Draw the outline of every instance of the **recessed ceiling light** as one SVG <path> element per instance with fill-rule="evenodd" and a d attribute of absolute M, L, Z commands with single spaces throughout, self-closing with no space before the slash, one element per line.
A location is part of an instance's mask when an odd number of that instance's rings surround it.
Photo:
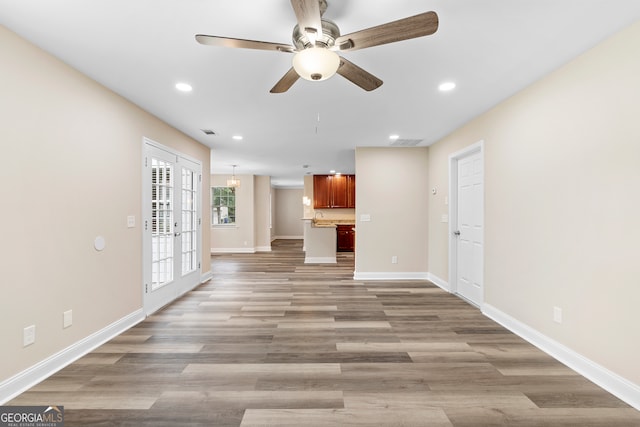
<path fill-rule="evenodd" d="M 232 137 L 233 139 L 238 141 L 243 139 L 243 136 L 239 135 L 235 135 Z"/>
<path fill-rule="evenodd" d="M 175 86 L 177 90 L 184 92 L 191 92 L 192 90 L 192 86 L 186 83 L 180 82 L 175 85 Z"/>
<path fill-rule="evenodd" d="M 439 90 L 444 92 L 453 90 L 456 86 L 457 85 L 453 82 L 443 82 L 443 83 L 439 85 Z"/>
<path fill-rule="evenodd" d="M 330 174 L 334 174 L 337 172 L 334 170 L 330 170 Z"/>
<path fill-rule="evenodd" d="M 391 135 L 389 137 L 390 140 L 395 140 L 399 139 L 399 135 L 395 134 Z"/>

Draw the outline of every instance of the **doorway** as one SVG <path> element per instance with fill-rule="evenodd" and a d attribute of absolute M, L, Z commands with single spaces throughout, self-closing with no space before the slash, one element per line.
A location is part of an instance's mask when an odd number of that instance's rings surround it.
<path fill-rule="evenodd" d="M 201 275 L 201 192 L 202 166 L 200 162 L 145 138 L 143 142 L 143 303 L 145 314 L 149 315 L 199 284 Z"/>
<path fill-rule="evenodd" d="M 449 275 L 452 292 L 480 308 L 484 299 L 483 285 L 484 245 L 484 143 L 481 141 L 449 156 L 449 219 Z"/>

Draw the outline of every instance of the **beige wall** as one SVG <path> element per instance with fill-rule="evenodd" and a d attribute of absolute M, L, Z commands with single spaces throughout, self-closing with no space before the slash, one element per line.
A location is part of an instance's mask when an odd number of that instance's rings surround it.
<path fill-rule="evenodd" d="M 270 250 L 270 211 L 271 181 L 269 176 L 236 175 L 242 184 L 236 189 L 236 223 L 232 225 L 212 226 L 210 230 L 211 252 L 245 252 L 266 251 Z M 232 175 L 217 175 L 211 175 L 211 186 L 226 186 L 227 181 Z"/>
<path fill-rule="evenodd" d="M 275 208 L 274 229 L 275 238 L 303 238 L 303 223 L 302 219 L 304 214 L 302 200 L 304 194 L 304 190 L 300 188 L 291 189 L 283 188 L 275 188 Z"/>
<path fill-rule="evenodd" d="M 275 240 L 277 236 L 276 237 L 275 223 L 277 216 L 276 208 L 277 204 L 277 198 L 278 194 L 275 188 L 271 187 L 271 228 L 270 237 L 271 241 Z"/>
<path fill-rule="evenodd" d="M 399 278 L 403 275 L 418 277 L 426 277 L 427 270 L 428 220 L 428 172 L 427 167 L 429 156 L 428 147 L 396 148 L 368 148 L 358 147 L 356 151 L 356 192 L 357 196 L 356 217 L 356 276 L 386 273 Z M 361 222 L 361 215 L 370 215 L 371 222 Z M 397 264 L 391 264 L 391 256 L 397 256 Z"/>
<path fill-rule="evenodd" d="M 5 227 L 0 245 L 2 279 L 0 305 L 0 340 L 2 347 L 0 358 L 0 383 L 142 308 L 142 233 L 141 229 L 142 177 L 142 141 L 144 137 L 174 148 L 201 161 L 203 170 L 209 170 L 209 149 L 196 142 L 0 26 L 0 51 L 5 59 L 0 68 L 0 136 L 5 162 L 1 168 L 2 202 L 0 218 Z M 22 340 L 23 327 L 36 324 L 36 343 L 23 349 Z M 62 312 L 73 309 L 73 326 L 62 329 Z M 97 235 L 105 236 L 107 246 L 103 252 L 94 251 L 93 242 Z M 136 215 L 136 228 L 127 228 L 127 215 Z M 209 271 L 209 253 L 204 250 L 203 271 Z M 209 223 L 208 209 L 203 209 L 203 223 Z M 203 248 L 209 247 L 209 235 L 204 233 Z M 205 192 L 202 203 L 209 206 L 209 195 Z M 207 174 L 203 179 L 204 190 L 209 186 Z"/>
<path fill-rule="evenodd" d="M 268 176 L 254 176 L 254 182 L 255 192 L 254 196 L 255 216 L 255 246 L 257 251 L 269 251 L 271 248 L 271 212 L 270 207 L 271 199 L 271 178 Z"/>
<path fill-rule="evenodd" d="M 637 23 L 466 125 L 429 149 L 430 184 L 440 187 L 440 197 L 430 205 L 429 238 L 429 271 L 447 280 L 447 238 L 445 224 L 439 224 L 440 215 L 447 211 L 442 198 L 447 188 L 447 158 L 450 153 L 479 140 L 485 140 L 485 302 L 632 382 L 640 385 L 638 362 L 640 355 L 640 274 L 639 261 L 640 174 L 640 55 L 632 54 L 640 49 L 640 23 Z M 563 324 L 552 322 L 553 306 L 563 308 Z"/>
<path fill-rule="evenodd" d="M 254 220 L 255 216 L 254 197 L 254 175 L 236 175 L 242 184 L 236 190 L 236 223 L 231 225 L 211 226 L 211 252 L 255 252 L 255 225 Z M 211 175 L 211 186 L 227 186 L 227 179 L 231 179 L 232 175 Z"/>

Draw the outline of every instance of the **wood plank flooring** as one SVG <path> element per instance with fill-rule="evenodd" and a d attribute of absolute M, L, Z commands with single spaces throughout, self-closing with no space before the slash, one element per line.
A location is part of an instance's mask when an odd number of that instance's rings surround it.
<path fill-rule="evenodd" d="M 212 260 L 213 279 L 10 402 L 11 405 L 64 405 L 66 426 L 532 426 L 640 426 L 640 413 L 490 320 L 463 301 L 427 282 L 357 282 L 353 280 L 353 253 L 339 253 L 336 265 L 305 265 L 300 241 L 275 241 L 271 253 L 213 255 Z"/>

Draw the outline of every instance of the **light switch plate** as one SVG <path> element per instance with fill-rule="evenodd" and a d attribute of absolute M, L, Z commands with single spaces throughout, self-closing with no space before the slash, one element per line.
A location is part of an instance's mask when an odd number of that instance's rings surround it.
<path fill-rule="evenodd" d="M 361 214 L 360 217 L 360 221 L 363 222 L 367 222 L 371 221 L 371 217 L 370 214 Z"/>
<path fill-rule="evenodd" d="M 25 347 L 30 345 L 34 343 L 35 341 L 35 325 L 32 325 L 25 328 L 24 327 L 23 336 L 23 346 Z"/>
<path fill-rule="evenodd" d="M 448 214 L 442 214 L 441 218 L 441 222 L 444 223 L 448 223 Z"/>
<path fill-rule="evenodd" d="M 559 307 L 554 307 L 553 310 L 553 318 L 554 322 L 558 323 L 562 323 L 562 309 Z"/>
<path fill-rule="evenodd" d="M 127 217 L 127 227 L 130 228 L 134 228 L 136 223 L 136 220 L 134 215 L 131 215 Z"/>
<path fill-rule="evenodd" d="M 63 313 L 63 328 L 67 328 L 71 326 L 72 324 L 72 310 L 68 310 Z"/>

